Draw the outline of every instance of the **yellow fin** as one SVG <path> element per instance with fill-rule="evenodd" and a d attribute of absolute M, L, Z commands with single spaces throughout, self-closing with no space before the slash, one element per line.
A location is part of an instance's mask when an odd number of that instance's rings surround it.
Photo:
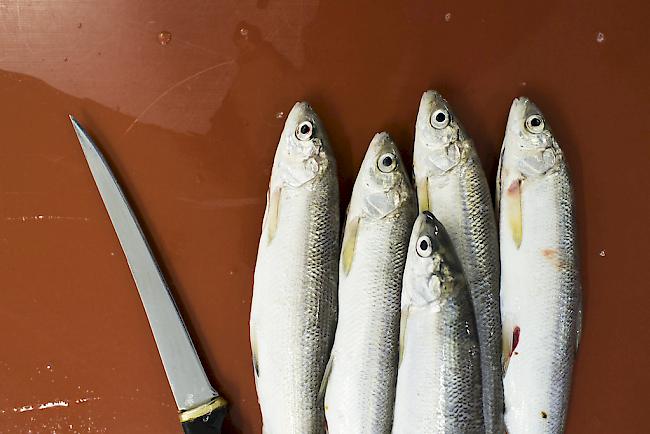
<path fill-rule="evenodd" d="M 280 202 L 281 192 L 281 187 L 269 194 L 267 230 L 268 243 L 272 242 L 273 239 L 277 230 L 278 223 Z"/>
<path fill-rule="evenodd" d="M 358 229 L 360 219 L 356 218 L 347 222 L 345 229 L 341 254 L 343 270 L 346 276 L 347 276 L 351 268 L 355 252 Z"/>
<path fill-rule="evenodd" d="M 417 183 L 417 192 L 419 211 L 420 213 L 424 211 L 429 210 L 430 212 L 430 207 L 428 193 L 428 178 L 425 177 Z"/>
<path fill-rule="evenodd" d="M 506 192 L 507 198 L 506 211 L 511 234 L 517 250 L 520 246 L 522 241 L 522 220 L 521 197 L 521 185 L 522 181 L 520 179 L 516 179 L 511 183 Z"/>

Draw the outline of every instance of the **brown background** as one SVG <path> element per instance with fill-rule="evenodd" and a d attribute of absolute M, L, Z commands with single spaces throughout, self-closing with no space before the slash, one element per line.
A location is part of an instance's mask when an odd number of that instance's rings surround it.
<path fill-rule="evenodd" d="M 247 327 L 256 250 L 273 152 L 287 112 L 298 98 L 310 101 L 326 123 L 338 158 L 344 205 L 372 133 L 386 129 L 396 138 L 407 161 L 411 160 L 414 123 L 421 92 L 434 86 L 445 94 L 475 140 L 489 178 L 494 179 L 499 149 L 511 98 L 523 94 L 532 97 L 544 111 L 571 164 L 576 187 L 585 297 L 584 335 L 576 364 L 568 433 L 646 432 L 650 384 L 648 212 L 649 164 L 648 1 L 608 2 L 500 2 L 351 2 L 304 1 L 8 0 L 0 2 L 0 340 L 0 433 L 180 433 L 175 407 L 134 283 L 66 115 L 73 112 L 99 142 L 132 201 L 169 280 L 211 380 L 232 404 L 225 433 L 260 433 L 260 418 L 252 377 Z M 160 44 L 159 32 L 171 31 L 171 43 Z"/>

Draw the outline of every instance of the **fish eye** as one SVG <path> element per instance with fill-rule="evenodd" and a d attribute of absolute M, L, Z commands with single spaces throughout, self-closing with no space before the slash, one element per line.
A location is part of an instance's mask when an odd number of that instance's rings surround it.
<path fill-rule="evenodd" d="M 377 165 L 380 171 L 384 173 L 389 173 L 395 170 L 397 166 L 397 160 L 396 156 L 392 153 L 385 153 L 379 157 Z"/>
<path fill-rule="evenodd" d="M 297 126 L 295 134 L 298 139 L 302 141 L 309 140 L 313 135 L 313 124 L 309 121 L 303 121 Z"/>
<path fill-rule="evenodd" d="M 450 121 L 450 116 L 447 110 L 439 109 L 434 111 L 431 117 L 430 121 L 432 126 L 437 129 L 441 129 L 446 127 Z"/>
<path fill-rule="evenodd" d="M 431 240 L 428 236 L 424 235 L 419 237 L 417 241 L 416 247 L 416 251 L 419 256 L 424 258 L 432 256 L 433 250 Z"/>
<path fill-rule="evenodd" d="M 544 120 L 541 116 L 537 114 L 533 114 L 528 117 L 525 122 L 525 126 L 528 131 L 536 134 L 542 132 L 544 129 L 545 123 L 544 125 Z"/>

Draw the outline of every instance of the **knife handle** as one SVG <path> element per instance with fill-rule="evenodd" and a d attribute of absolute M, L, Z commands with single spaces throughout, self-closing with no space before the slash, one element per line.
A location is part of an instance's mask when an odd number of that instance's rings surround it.
<path fill-rule="evenodd" d="M 208 403 L 192 409 L 184 411 L 180 414 L 180 418 L 182 425 L 185 434 L 220 434 L 223 421 L 227 411 L 227 402 L 221 397 L 217 397 Z"/>

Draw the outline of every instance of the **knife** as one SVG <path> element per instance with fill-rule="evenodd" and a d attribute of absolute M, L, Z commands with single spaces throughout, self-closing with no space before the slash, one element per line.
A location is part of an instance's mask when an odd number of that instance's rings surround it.
<path fill-rule="evenodd" d="M 76 119 L 69 116 L 80 143 L 87 162 L 126 258 L 146 313 L 177 407 L 181 424 L 186 434 L 219 434 L 226 411 L 227 403 L 210 384 L 188 332 L 142 231 L 119 185 L 102 154 Z"/>

